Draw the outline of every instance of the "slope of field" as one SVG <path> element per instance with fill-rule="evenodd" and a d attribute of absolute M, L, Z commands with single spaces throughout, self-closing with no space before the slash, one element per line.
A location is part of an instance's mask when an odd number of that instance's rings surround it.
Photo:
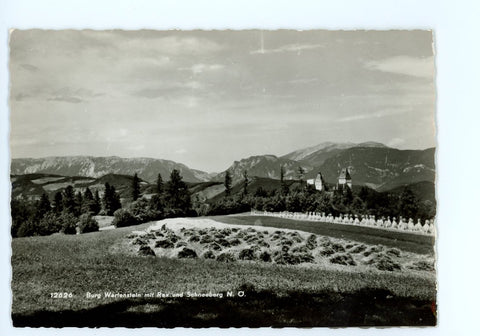
<path fill-rule="evenodd" d="M 389 272 L 373 272 L 357 273 L 346 270 L 322 270 L 279 265 L 265 265 L 253 262 L 241 265 L 201 259 L 183 259 L 155 258 L 124 253 L 114 247 L 134 231 L 146 230 L 152 223 L 137 226 L 72 236 L 56 235 L 44 237 L 15 238 L 12 242 L 12 290 L 13 294 L 12 315 L 14 326 L 126 326 L 130 327 L 153 326 L 167 327 L 244 326 L 336 326 L 435 325 L 435 281 L 406 274 Z M 138 298 L 106 297 L 105 292 L 124 294 L 139 293 Z M 50 295 L 57 292 L 73 293 L 69 299 L 55 299 Z M 157 294 L 182 293 L 180 297 L 162 297 Z M 191 297 L 188 293 L 206 293 L 207 297 Z M 225 295 L 230 291 L 235 294 L 231 297 Z M 246 295 L 240 297 L 239 291 Z"/>

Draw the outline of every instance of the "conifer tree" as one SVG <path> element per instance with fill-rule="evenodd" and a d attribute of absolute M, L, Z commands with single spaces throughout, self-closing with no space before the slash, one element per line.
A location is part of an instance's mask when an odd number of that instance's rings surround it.
<path fill-rule="evenodd" d="M 244 179 L 243 184 L 243 195 L 247 195 L 248 193 L 247 187 L 248 187 L 249 182 L 247 170 L 245 170 L 243 174 Z"/>
<path fill-rule="evenodd" d="M 229 171 L 227 169 L 225 176 L 224 184 L 225 188 L 225 195 L 226 197 L 230 196 L 231 192 L 231 189 L 232 179 Z"/>
<path fill-rule="evenodd" d="M 133 201 L 135 201 L 139 198 L 140 194 L 140 181 L 136 172 L 133 177 L 132 186 L 132 197 Z"/>
<path fill-rule="evenodd" d="M 157 177 L 156 190 L 159 195 L 163 194 L 164 190 L 164 186 L 162 177 L 160 173 L 159 173 Z"/>
<path fill-rule="evenodd" d="M 39 202 L 38 202 L 36 214 L 37 218 L 42 218 L 46 213 L 50 212 L 51 208 L 51 205 L 48 197 L 47 194 L 43 193 L 41 197 Z"/>
<path fill-rule="evenodd" d="M 55 193 L 53 203 L 54 210 L 57 214 L 58 213 L 62 212 L 63 208 L 63 200 L 62 193 L 59 191 Z"/>

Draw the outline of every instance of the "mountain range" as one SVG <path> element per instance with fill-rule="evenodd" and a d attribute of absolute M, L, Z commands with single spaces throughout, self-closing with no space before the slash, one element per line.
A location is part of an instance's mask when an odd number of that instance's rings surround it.
<path fill-rule="evenodd" d="M 320 171 L 327 183 L 335 184 L 342 168 L 348 167 L 354 185 L 365 185 L 378 191 L 383 191 L 414 183 L 435 181 L 435 148 L 420 150 L 402 150 L 391 148 L 376 142 L 368 142 L 359 144 L 326 142 L 318 145 L 297 150 L 279 157 L 272 155 L 256 155 L 236 161 L 228 168 L 234 184 L 242 180 L 245 170 L 249 177 L 280 179 L 280 167 L 283 167 L 285 180 L 292 180 L 313 178 Z M 97 179 L 107 174 L 130 175 L 137 173 L 140 178 L 149 183 L 154 183 L 159 173 L 167 181 L 172 169 L 178 169 L 186 182 L 194 183 L 203 182 L 217 182 L 216 189 L 219 182 L 223 182 L 226 171 L 216 174 L 190 168 L 183 164 L 168 160 L 144 158 L 97 157 L 85 156 L 31 158 L 11 159 L 11 176 L 39 173 L 66 176 L 79 176 Z M 299 172 L 300 166 L 304 173 L 302 177 Z"/>

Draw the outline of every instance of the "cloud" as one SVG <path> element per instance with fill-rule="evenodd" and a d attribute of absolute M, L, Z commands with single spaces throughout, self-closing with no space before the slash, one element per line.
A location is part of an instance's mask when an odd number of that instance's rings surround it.
<path fill-rule="evenodd" d="M 30 64 L 20 64 L 20 67 L 31 72 L 34 72 L 38 70 L 38 68 L 37 67 Z"/>
<path fill-rule="evenodd" d="M 347 122 L 376 118 L 381 118 L 390 116 L 404 113 L 409 111 L 408 109 L 402 108 L 392 108 L 381 111 L 370 113 L 358 114 L 345 117 L 338 119 L 337 118 L 337 122 Z"/>
<path fill-rule="evenodd" d="M 251 51 L 250 54 L 266 54 L 273 53 L 294 52 L 300 52 L 306 50 L 311 50 L 315 49 L 322 48 L 325 46 L 321 44 L 288 44 L 290 45 L 285 45 L 278 48 L 270 49 L 266 49 L 262 48 L 257 50 Z"/>
<path fill-rule="evenodd" d="M 214 71 L 219 70 L 224 68 L 225 67 L 221 64 L 206 64 L 201 63 L 193 65 L 190 69 L 195 74 L 197 74 L 208 71 Z"/>
<path fill-rule="evenodd" d="M 68 87 L 64 87 L 60 89 L 55 91 L 54 91 L 52 95 L 46 99 L 49 101 L 58 101 L 72 103 L 79 103 L 84 101 L 89 98 L 93 98 L 98 97 L 103 95 L 103 93 L 97 93 L 87 89 L 82 88 L 74 89 Z"/>
<path fill-rule="evenodd" d="M 423 78 L 433 78 L 434 72 L 434 61 L 433 57 L 423 57 L 423 58 L 407 56 L 397 56 L 381 60 L 365 62 L 365 67 L 370 70 L 379 71 Z"/>

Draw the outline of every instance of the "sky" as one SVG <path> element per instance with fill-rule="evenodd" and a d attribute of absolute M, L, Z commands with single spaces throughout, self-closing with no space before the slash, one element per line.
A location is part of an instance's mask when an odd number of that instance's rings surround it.
<path fill-rule="evenodd" d="M 176 31 L 13 30 L 10 35 L 10 145 L 12 158 L 81 155 L 162 158 L 184 163 L 190 167 L 210 172 L 224 171 L 235 160 L 262 154 L 284 155 L 291 151 L 325 142 L 355 142 L 376 141 L 399 149 L 423 149 L 435 146 L 435 65 L 431 31 L 342 31 L 310 30 Z"/>

